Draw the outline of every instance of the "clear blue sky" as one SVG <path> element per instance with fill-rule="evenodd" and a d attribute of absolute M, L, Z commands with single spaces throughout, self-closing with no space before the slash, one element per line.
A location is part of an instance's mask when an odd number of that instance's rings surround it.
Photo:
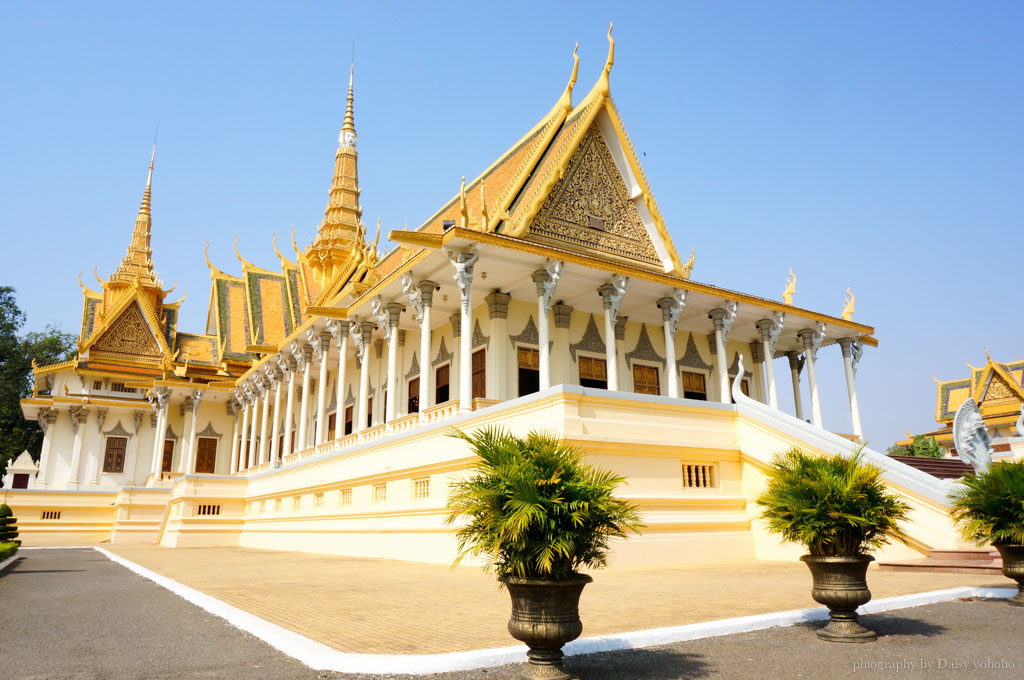
<path fill-rule="evenodd" d="M 587 3 L 173 3 L 0 3 L 0 222 L 5 250 L 2 284 L 15 286 L 32 330 L 51 322 L 76 333 L 80 326 L 79 270 L 106 277 L 124 253 L 141 196 L 154 127 L 160 125 L 153 205 L 155 262 L 164 282 L 188 289 L 180 328 L 203 331 L 210 284 L 202 253 L 204 239 L 217 266 L 236 272 L 231 235 L 238 232 L 242 254 L 255 263 L 273 267 L 272 232 L 287 235 L 292 224 L 305 244 L 322 218 L 344 104 L 352 37 L 356 38 L 357 122 L 365 222 L 382 217 L 386 229 L 418 225 L 457 190 L 460 175 L 475 176 L 549 110 L 567 81 L 574 41 L 580 41 L 580 91 L 587 91 L 605 61 L 607 22 L 614 19 L 617 45 L 612 92 L 680 251 L 698 251 L 694 279 L 778 299 L 791 266 L 799 277 L 796 304 L 838 315 L 847 285 L 856 293 L 856 320 L 876 326 L 880 348 L 867 350 L 858 378 L 866 434 L 877 447 L 933 426 L 934 374 L 945 380 L 965 375 L 965 357 L 982 364 L 986 346 L 996 359 L 1013 360 L 1024 350 L 1020 264 L 1024 210 L 1024 5 L 1014 2 L 929 2 L 763 3 L 759 2 Z M 818 358 L 826 427 L 850 430 L 839 352 L 829 347 Z"/>

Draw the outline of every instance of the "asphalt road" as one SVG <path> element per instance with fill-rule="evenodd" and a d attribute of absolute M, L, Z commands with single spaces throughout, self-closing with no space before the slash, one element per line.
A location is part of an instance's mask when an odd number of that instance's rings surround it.
<path fill-rule="evenodd" d="M 0 678 L 23 679 L 104 678 L 255 678 L 361 680 L 389 678 L 432 678 L 436 680 L 509 680 L 520 677 L 521 665 L 425 676 L 377 676 L 318 673 L 91 550 L 37 550 L 0 576 Z M 876 643 L 850 645 L 820 642 L 812 632 L 820 623 L 705 639 L 647 649 L 567 658 L 565 667 L 583 680 L 675 680 L 685 678 L 717 678 L 747 680 L 806 678 L 1024 678 L 1024 610 L 999 601 L 972 600 L 937 604 L 862 617 L 864 624 L 880 633 Z"/>

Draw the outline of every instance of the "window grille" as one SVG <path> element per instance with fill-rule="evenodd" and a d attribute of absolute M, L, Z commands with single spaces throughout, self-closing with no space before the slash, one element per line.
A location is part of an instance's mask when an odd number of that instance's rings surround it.
<path fill-rule="evenodd" d="M 350 506 L 352 503 L 352 489 L 342 489 L 340 493 L 340 506 Z"/>
<path fill-rule="evenodd" d="M 386 502 L 386 484 L 376 484 L 373 486 L 372 503 L 377 504 Z"/>
<path fill-rule="evenodd" d="M 61 510 L 43 510 L 41 513 L 41 519 L 46 520 L 59 520 L 61 517 Z"/>
<path fill-rule="evenodd" d="M 292 499 L 292 511 L 298 511 L 301 507 L 301 496 L 294 496 Z"/>
<path fill-rule="evenodd" d="M 684 489 L 695 488 L 714 488 L 717 482 L 716 475 L 716 466 L 713 464 L 692 464 L 682 463 L 682 485 Z"/>
<path fill-rule="evenodd" d="M 280 512 L 282 507 L 282 499 L 278 498 L 274 500 L 274 512 Z"/>
<path fill-rule="evenodd" d="M 324 506 L 324 493 L 315 493 L 313 501 L 313 509 L 322 509 Z"/>
<path fill-rule="evenodd" d="M 130 394 L 136 394 L 136 388 L 127 387 L 124 382 L 113 382 L 111 385 L 111 391 L 116 392 Z"/>
<path fill-rule="evenodd" d="M 101 390 L 102 388 L 102 381 L 97 380 L 95 381 L 94 381 L 92 386 L 93 390 Z"/>
<path fill-rule="evenodd" d="M 429 498 L 429 478 L 413 479 L 413 500 L 424 500 Z"/>
<path fill-rule="evenodd" d="M 219 516 L 221 513 L 221 504 L 199 504 L 197 508 L 197 516 Z"/>

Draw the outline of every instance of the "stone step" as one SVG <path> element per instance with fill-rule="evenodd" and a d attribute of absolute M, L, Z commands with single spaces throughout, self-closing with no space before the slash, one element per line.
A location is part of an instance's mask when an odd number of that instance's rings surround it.
<path fill-rule="evenodd" d="M 917 560 L 879 562 L 879 569 L 887 571 L 941 572 L 948 573 L 994 574 L 1002 574 L 1002 559 L 938 559 L 930 557 Z"/>
<path fill-rule="evenodd" d="M 997 550 L 979 549 L 977 550 L 929 550 L 929 558 L 941 560 L 997 560 L 1001 558 Z"/>

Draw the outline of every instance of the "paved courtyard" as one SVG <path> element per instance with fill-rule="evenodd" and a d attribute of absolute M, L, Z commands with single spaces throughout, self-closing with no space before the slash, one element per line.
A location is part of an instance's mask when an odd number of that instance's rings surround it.
<path fill-rule="evenodd" d="M 443 565 L 234 548 L 173 549 L 156 546 L 113 546 L 103 547 L 142 566 L 341 651 L 361 653 L 423 654 L 509 646 L 516 644 L 505 629 L 510 609 L 508 593 L 497 590 L 495 579 L 475 567 L 449 568 Z M 743 562 L 654 569 L 607 570 L 596 573 L 594 583 L 586 587 L 580 603 L 586 637 L 818 606 L 810 597 L 810 575 L 803 563 Z M 1014 583 L 1000 575 L 887 572 L 871 569 L 868 582 L 875 598 L 970 585 L 1007 588 Z"/>

